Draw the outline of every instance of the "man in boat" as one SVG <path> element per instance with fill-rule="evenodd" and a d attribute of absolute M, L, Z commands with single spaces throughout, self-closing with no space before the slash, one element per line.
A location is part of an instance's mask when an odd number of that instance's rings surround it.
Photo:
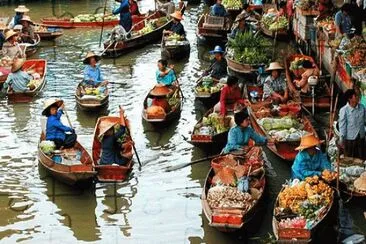
<path fill-rule="evenodd" d="M 225 8 L 222 4 L 222 0 L 217 0 L 215 4 L 211 7 L 211 11 L 210 14 L 211 16 L 224 17 L 228 15 L 228 14 L 225 9 Z"/>
<path fill-rule="evenodd" d="M 30 11 L 29 10 L 29 9 L 24 6 L 26 5 L 20 5 L 15 9 L 14 9 L 16 13 L 14 17 L 13 17 L 8 25 L 9 30 L 10 29 L 14 28 L 14 26 L 19 25 L 21 25 L 21 19 L 22 19 L 24 14 Z"/>
<path fill-rule="evenodd" d="M 214 58 L 211 65 L 209 69 L 208 69 L 204 72 L 204 76 L 205 75 L 211 74 L 209 75 L 214 79 L 219 80 L 227 76 L 227 63 L 225 58 L 224 57 L 224 53 L 223 49 L 219 46 L 215 46 L 214 50 L 212 50 L 208 53 L 213 54 L 214 54 Z"/>
<path fill-rule="evenodd" d="M 129 10 L 132 16 L 133 15 L 140 15 L 139 8 L 137 2 L 134 0 L 129 0 Z"/>
<path fill-rule="evenodd" d="M 250 26 L 246 23 L 246 19 L 250 18 L 249 17 L 249 15 L 245 15 L 247 16 L 243 16 L 240 18 L 238 18 L 234 21 L 238 22 L 238 24 L 232 31 L 229 36 L 230 38 L 235 39 L 236 35 L 239 34 L 246 32 L 250 30 Z"/>
<path fill-rule="evenodd" d="M 77 139 L 77 135 L 75 134 L 75 130 L 70 127 L 63 125 L 61 121 L 61 117 L 63 113 L 64 108 L 64 104 L 62 100 L 56 99 L 47 99 L 44 104 L 44 109 L 42 115 L 47 116 L 46 135 L 46 140 L 54 141 L 57 149 L 72 148 L 75 144 Z"/>
<path fill-rule="evenodd" d="M 242 149 L 248 145 L 249 139 L 251 139 L 258 145 L 267 145 L 267 138 L 260 135 L 255 132 L 250 126 L 249 111 L 245 108 L 239 112 L 234 114 L 234 118 L 236 126 L 231 128 L 228 134 L 228 138 L 227 143 L 224 149 L 223 148 L 223 153 L 228 153 L 232 151 L 237 151 Z"/>
<path fill-rule="evenodd" d="M 296 179 L 303 180 L 307 177 L 317 176 L 321 176 L 322 172 L 326 169 L 331 171 L 331 165 L 327 158 L 325 154 L 323 154 L 318 146 L 320 144 L 324 142 L 321 141 L 311 133 L 310 134 L 304 135 L 301 139 L 300 146 L 295 149 L 300 152 L 295 156 L 295 160 L 292 166 L 292 178 Z"/>
<path fill-rule="evenodd" d="M 272 74 L 267 77 L 263 86 L 263 100 L 270 98 L 275 102 L 278 103 L 284 103 L 287 101 L 288 97 L 288 90 L 287 85 L 285 79 L 281 76 L 281 72 L 284 68 L 277 62 L 272 62 L 268 68 L 266 69 L 267 73 L 269 70 Z"/>
<path fill-rule="evenodd" d="M 158 69 L 156 72 L 156 79 L 158 84 L 161 84 L 167 86 L 171 86 L 175 82 L 177 78 L 176 78 L 174 70 L 173 71 L 174 66 L 171 65 L 168 69 L 168 64 L 167 60 L 163 59 L 160 59 L 158 62 Z"/>
<path fill-rule="evenodd" d="M 170 15 L 174 13 L 175 11 L 175 5 L 173 1 L 169 0 L 168 0 L 164 3 L 160 3 L 162 2 L 157 1 L 158 7 L 160 9 L 168 15 Z"/>
<path fill-rule="evenodd" d="M 34 43 L 35 36 L 34 33 L 34 27 L 33 29 L 34 24 L 30 18 L 30 17 L 26 15 L 25 14 L 21 20 L 22 30 L 21 38 L 23 43 Z"/>
<path fill-rule="evenodd" d="M 344 96 L 347 102 L 347 104 L 340 109 L 338 122 L 340 134 L 340 142 L 341 146 L 344 146 L 344 150 L 345 156 L 352 157 L 360 158 L 364 160 L 366 159 L 365 146 L 365 134 L 366 114 L 366 110 L 363 104 L 359 102 L 359 97 L 354 89 L 350 89 L 345 92 Z"/>
<path fill-rule="evenodd" d="M 304 60 L 302 64 L 302 66 L 305 70 L 301 76 L 301 79 L 299 80 L 294 80 L 295 86 L 304 94 L 309 94 L 310 92 L 310 88 L 308 84 L 308 80 L 310 76 L 319 76 L 319 70 L 318 68 L 314 66 L 312 62 L 308 60 Z"/>
<path fill-rule="evenodd" d="M 185 32 L 184 27 L 181 23 L 181 20 L 183 20 L 183 17 L 181 12 L 180 11 L 176 11 L 172 14 L 169 15 L 173 18 L 173 23 L 170 29 L 171 30 L 164 30 L 164 34 L 168 34 L 169 35 L 175 33 L 181 36 L 185 36 Z"/>
<path fill-rule="evenodd" d="M 345 3 L 337 13 L 336 12 L 334 23 L 335 23 L 336 31 L 337 34 L 341 35 L 350 33 L 352 26 L 352 24 L 350 14 L 351 10 L 351 6 L 349 3 Z"/>
<path fill-rule="evenodd" d="M 133 155 L 132 152 L 132 142 L 127 141 L 128 134 L 125 126 L 119 125 L 118 123 L 109 121 L 104 119 L 99 125 L 99 129 L 100 133 L 99 133 L 98 137 L 101 143 L 101 155 L 99 165 L 109 165 L 116 164 L 121 166 L 127 164 L 131 159 Z"/>
<path fill-rule="evenodd" d="M 13 59 L 16 58 L 24 58 L 26 57 L 24 52 L 21 48 L 18 43 L 18 33 L 13 30 L 9 30 L 5 32 L 5 38 L 6 42 L 3 45 L 2 50 L 2 54 L 3 56 L 7 56 Z"/>
<path fill-rule="evenodd" d="M 97 55 L 93 52 L 89 51 L 86 56 L 83 62 L 86 65 L 84 69 L 84 77 L 83 86 L 86 87 L 99 87 L 99 88 L 103 93 L 105 87 L 108 83 L 108 81 L 104 80 L 99 66 L 97 63 L 101 58 L 101 57 Z"/>
<path fill-rule="evenodd" d="M 237 78 L 233 76 L 229 76 L 227 80 L 227 81 L 226 85 L 222 88 L 220 98 L 220 102 L 215 105 L 214 110 L 215 112 L 219 112 L 222 116 L 224 116 L 230 111 L 234 111 L 235 107 L 240 106 L 240 105 L 244 107 L 246 106 L 247 102 L 242 97 L 241 89 L 238 85 L 238 78 Z"/>
<path fill-rule="evenodd" d="M 129 32 L 131 30 L 132 26 L 132 16 L 130 12 L 129 5 L 129 0 L 116 0 L 117 2 L 121 2 L 120 7 L 112 11 L 112 14 L 105 15 L 105 17 L 112 15 L 115 15 L 120 14 L 120 16 L 119 25 L 120 25 L 124 28 L 126 32 Z"/>
<path fill-rule="evenodd" d="M 3 90 L 6 92 L 9 86 L 13 92 L 19 93 L 24 92 L 29 90 L 28 85 L 32 78 L 32 76 L 27 73 L 26 72 L 21 70 L 22 67 L 26 59 L 18 58 L 14 60 L 14 61 L 11 68 L 11 72 L 8 76 L 3 86 Z"/>

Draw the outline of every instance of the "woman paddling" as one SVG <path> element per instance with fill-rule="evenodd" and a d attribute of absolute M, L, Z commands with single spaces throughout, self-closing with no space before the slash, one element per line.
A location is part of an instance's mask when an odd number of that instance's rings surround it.
<path fill-rule="evenodd" d="M 167 60 L 163 59 L 160 59 L 158 62 L 158 69 L 156 72 L 156 77 L 157 83 L 162 85 L 169 86 L 174 85 L 172 84 L 176 81 L 176 77 L 175 74 L 173 70 L 174 66 L 170 65 L 172 66 L 168 67 L 168 63 Z"/>
<path fill-rule="evenodd" d="M 180 11 L 176 11 L 172 14 L 169 15 L 173 18 L 173 23 L 170 29 L 171 30 L 164 30 L 164 34 L 170 34 L 168 35 L 175 33 L 181 36 L 184 36 L 185 34 L 184 26 L 181 24 L 181 20 L 183 20 L 183 17 L 181 12 Z"/>

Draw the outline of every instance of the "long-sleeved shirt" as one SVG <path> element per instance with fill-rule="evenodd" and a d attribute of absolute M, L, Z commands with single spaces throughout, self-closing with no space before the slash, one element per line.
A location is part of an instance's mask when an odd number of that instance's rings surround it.
<path fill-rule="evenodd" d="M 236 126 L 232 128 L 231 128 L 228 134 L 228 141 L 224 149 L 223 150 L 224 153 L 228 153 L 231 151 L 238 150 L 242 148 L 244 146 L 248 144 L 249 140 L 250 139 L 254 140 L 256 144 L 261 145 L 262 145 L 266 144 L 267 140 L 266 138 L 262 136 L 257 134 L 251 127 L 248 127 L 244 128 L 240 126 Z"/>
<path fill-rule="evenodd" d="M 10 73 L 7 78 L 7 79 L 4 84 L 4 89 L 6 89 L 10 86 L 14 92 L 24 92 L 28 90 L 28 88 L 27 86 L 30 81 L 32 78 L 30 75 L 23 71 L 19 70 L 18 71 L 14 73 Z"/>
<path fill-rule="evenodd" d="M 359 134 L 360 138 L 365 138 L 365 126 L 364 128 L 366 121 L 366 111 L 365 107 L 361 104 L 359 104 L 355 107 L 354 108 L 349 105 L 349 103 L 348 103 L 340 109 L 338 122 L 339 126 L 340 133 L 343 139 L 350 140 L 355 140 Z"/>
<path fill-rule="evenodd" d="M 102 151 L 100 162 L 100 164 L 104 165 L 109 164 L 117 164 L 122 165 L 126 163 L 126 159 L 121 156 L 120 154 L 121 148 L 122 150 L 121 145 L 116 141 L 125 134 L 125 127 L 120 127 L 120 129 L 114 135 L 108 136 L 103 136 L 101 143 Z"/>
<path fill-rule="evenodd" d="M 216 4 L 218 3 L 214 4 L 211 8 L 211 12 L 210 15 L 214 16 L 223 17 L 227 15 L 227 13 L 223 5 L 221 4 Z"/>
<path fill-rule="evenodd" d="M 269 75 L 266 79 L 263 86 L 263 99 L 265 99 L 268 97 L 270 97 L 273 92 L 275 92 L 279 93 L 283 92 L 287 89 L 287 85 L 285 80 L 280 76 L 276 79 L 273 79 L 271 75 Z"/>
<path fill-rule="evenodd" d="M 175 12 L 175 6 L 173 2 L 171 0 L 170 2 L 162 3 L 164 4 L 159 4 L 159 2 L 157 2 L 159 5 L 160 9 L 161 9 L 168 15 L 169 15 Z"/>
<path fill-rule="evenodd" d="M 209 69 L 210 73 L 211 77 L 212 77 L 219 80 L 220 79 L 226 76 L 227 76 L 227 62 L 225 58 L 223 58 L 219 61 L 218 62 L 215 58 L 212 62 L 212 65 L 210 71 Z"/>
<path fill-rule="evenodd" d="M 168 86 L 172 85 L 172 84 L 176 79 L 176 77 L 173 71 L 174 70 L 169 70 L 169 72 L 165 75 L 161 75 L 161 71 L 159 70 L 157 70 L 156 73 L 156 79 L 158 83 L 158 84 L 162 84 Z"/>
<path fill-rule="evenodd" d="M 227 85 L 225 85 L 221 91 L 220 98 L 220 111 L 221 115 L 226 115 L 228 109 L 229 109 L 233 110 L 235 106 L 236 103 L 240 103 L 244 104 L 244 100 L 242 99 L 241 92 L 240 88 L 236 86 L 234 87 L 230 87 Z"/>
<path fill-rule="evenodd" d="M 5 42 L 3 45 L 2 50 L 2 54 L 3 56 L 7 56 L 13 59 L 16 57 L 19 58 L 25 58 L 25 54 L 24 53 L 18 44 L 18 43 L 11 44 L 10 42 Z"/>
<path fill-rule="evenodd" d="M 62 124 L 60 119 L 63 113 L 62 109 L 59 109 L 56 114 L 57 115 L 50 115 L 47 120 L 46 133 L 46 139 L 49 140 L 60 140 L 64 141 L 65 139 L 65 132 L 72 131 L 73 131 L 73 129 L 69 127 Z"/>
<path fill-rule="evenodd" d="M 322 171 L 326 169 L 331 170 L 331 165 L 327 158 L 325 154 L 323 154 L 319 149 L 314 156 L 310 156 L 310 154 L 305 150 L 303 150 L 298 153 L 295 158 L 294 164 L 292 166 L 292 178 L 296 178 L 300 180 L 304 180 L 306 177 L 310 177 L 315 175 L 320 176 L 322 172 Z"/>
<path fill-rule="evenodd" d="M 346 15 L 343 14 L 341 10 L 337 12 L 335 16 L 335 25 L 337 25 L 339 27 L 341 34 L 345 33 L 349 33 L 352 26 L 351 20 L 350 16 Z"/>
<path fill-rule="evenodd" d="M 128 0 L 122 0 L 120 6 L 116 9 L 111 12 L 115 15 L 119 13 L 120 14 L 120 18 L 119 25 L 123 26 L 123 27 L 127 32 L 130 31 L 130 30 L 132 26 L 132 17 L 130 12 L 129 11 L 129 5 Z"/>
<path fill-rule="evenodd" d="M 92 81 L 94 86 L 96 86 L 103 81 L 103 77 L 101 73 L 100 67 L 98 65 L 95 67 L 89 66 L 91 65 L 86 65 L 86 67 L 84 69 L 84 79 L 87 83 L 88 82 Z"/>
<path fill-rule="evenodd" d="M 183 36 L 181 35 L 185 35 L 185 33 L 184 26 L 179 22 L 177 23 L 173 23 L 170 29 L 173 32 L 177 34 Z"/>
<path fill-rule="evenodd" d="M 13 26 L 20 25 L 21 25 L 21 20 L 23 17 L 23 13 L 16 13 L 16 14 L 11 20 L 8 25 L 9 30 L 10 29 L 12 29 L 15 27 Z"/>
<path fill-rule="evenodd" d="M 137 2 L 135 1 L 134 0 L 130 6 L 129 5 L 129 10 L 132 15 L 140 15 L 140 14 Z"/>

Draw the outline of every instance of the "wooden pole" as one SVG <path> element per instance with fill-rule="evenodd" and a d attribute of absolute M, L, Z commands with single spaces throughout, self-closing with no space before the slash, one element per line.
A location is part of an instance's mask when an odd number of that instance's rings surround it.
<path fill-rule="evenodd" d="M 102 39 L 104 27 L 105 18 L 106 8 L 107 0 L 105 0 L 104 6 L 103 19 L 102 26 L 101 30 L 99 44 L 99 48 L 101 45 Z"/>

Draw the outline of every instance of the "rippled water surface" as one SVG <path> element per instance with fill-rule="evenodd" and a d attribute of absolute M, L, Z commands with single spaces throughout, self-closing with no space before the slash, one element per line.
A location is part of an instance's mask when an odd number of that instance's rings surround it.
<path fill-rule="evenodd" d="M 98 47 L 100 29 L 85 29 L 65 30 L 63 36 L 54 42 L 43 42 L 35 57 L 48 59 L 47 85 L 40 96 L 28 104 L 10 104 L 5 97 L 0 99 L 0 236 L 3 242 L 28 241 L 37 243 L 87 241 L 102 241 L 108 243 L 239 243 L 246 242 L 242 234 L 226 235 L 209 226 L 202 213 L 200 195 L 204 180 L 209 168 L 209 162 L 198 164 L 174 172 L 165 172 L 167 167 L 207 156 L 205 152 L 195 148 L 186 141 L 196 121 L 204 111 L 203 107 L 194 102 L 193 86 L 202 69 L 207 66 L 208 53 L 206 48 L 197 49 L 195 31 L 199 15 L 203 10 L 203 5 L 194 5 L 189 7 L 185 14 L 184 24 L 191 44 L 191 53 L 189 58 L 175 64 L 186 99 L 180 120 L 165 128 L 157 129 L 143 122 L 141 116 L 143 98 L 155 82 L 156 61 L 160 58 L 160 49 L 158 44 L 150 45 L 117 59 L 105 59 L 101 61 L 104 76 L 110 81 L 111 96 L 108 110 L 103 114 L 112 114 L 117 112 L 118 105 L 123 105 L 132 125 L 132 132 L 140 158 L 143 164 L 141 170 L 136 163 L 129 180 L 120 184 L 96 184 L 95 189 L 79 190 L 62 184 L 49 177 L 37 162 L 37 145 L 40 132 L 40 122 L 43 100 L 50 97 L 60 97 L 65 101 L 67 110 L 81 142 L 90 150 L 92 143 L 92 134 L 98 114 L 90 114 L 80 111 L 76 107 L 74 96 L 74 89 L 82 77 L 83 64 L 81 60 L 87 50 L 103 50 Z M 272 231 L 271 222 L 273 201 L 285 179 L 290 177 L 290 167 L 268 152 L 269 170 L 268 182 L 269 188 L 259 230 L 249 237 L 265 236 Z M 45 16 L 60 15 L 67 11 L 75 15 L 82 12 L 89 13 L 102 6 L 105 1 L 61 1 L 53 4 L 47 0 L 26 4 L 31 9 L 30 16 L 36 21 Z M 366 231 L 362 213 L 365 209 L 365 203 L 356 201 L 350 204 L 356 230 Z M 0 16 L 12 15 L 14 6 L 0 6 Z M 154 4 L 143 0 L 140 4 L 144 12 L 153 8 Z M 113 1 L 108 1 L 108 10 L 114 5 Z"/>

